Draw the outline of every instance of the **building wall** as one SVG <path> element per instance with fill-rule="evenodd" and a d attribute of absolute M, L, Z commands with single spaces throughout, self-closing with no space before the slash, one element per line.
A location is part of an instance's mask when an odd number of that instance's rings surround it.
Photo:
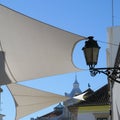
<path fill-rule="evenodd" d="M 97 120 L 98 118 L 101 119 L 99 118 L 103 119 L 103 118 L 107 120 L 109 120 L 109 112 L 87 112 L 85 113 L 79 113 L 77 117 L 77 120 Z"/>
<path fill-rule="evenodd" d="M 110 44 L 108 44 L 107 55 L 107 63 L 108 67 L 114 67 L 116 56 L 118 49 L 118 47 L 120 43 L 120 26 L 118 26 L 114 27 L 108 28 L 108 43 L 112 43 Z M 120 84 L 116 83 L 114 83 L 111 90 L 112 90 L 112 112 L 113 110 L 112 115 L 112 120 L 120 120 L 120 95 L 118 95 L 120 90 Z"/>
<path fill-rule="evenodd" d="M 94 115 L 92 114 L 94 113 L 80 113 L 82 114 L 78 114 L 77 120 L 96 120 Z"/>
<path fill-rule="evenodd" d="M 120 26 L 118 26 L 114 27 L 108 28 L 107 32 L 108 30 L 108 43 L 109 43 L 111 44 L 108 44 L 107 53 L 107 66 L 110 67 L 114 67 L 116 56 L 118 49 L 118 47 L 120 43 Z"/>
<path fill-rule="evenodd" d="M 78 115 L 77 120 L 97 120 L 99 118 L 107 118 L 105 119 L 109 120 L 109 105 L 104 105 L 100 106 L 85 106 L 79 107 L 78 111 Z"/>

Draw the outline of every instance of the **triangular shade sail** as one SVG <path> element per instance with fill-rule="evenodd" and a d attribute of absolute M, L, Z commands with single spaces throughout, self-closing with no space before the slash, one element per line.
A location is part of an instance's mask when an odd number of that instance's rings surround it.
<path fill-rule="evenodd" d="M 1 5 L 0 6 L 0 38 L 1 46 L 0 44 L 1 56 L 1 61 L 0 66 L 1 64 L 0 73 L 1 85 L 6 84 L 27 80 L 43 77 L 50 76 L 58 74 L 62 74 L 75 71 L 78 70 L 72 63 L 72 56 L 71 58 L 73 48 L 75 44 L 76 43 L 81 40 L 85 39 L 87 38 L 65 31 L 57 28 L 30 18 L 24 15 L 9 9 Z"/>
<path fill-rule="evenodd" d="M 87 92 L 83 93 L 72 98 L 74 98 L 82 101 L 86 100 L 84 98 L 85 93 L 86 94 L 88 93 Z"/>
<path fill-rule="evenodd" d="M 21 85 L 15 84 L 10 84 L 8 85 L 7 85 L 13 96 L 16 104 L 16 120 L 18 120 L 22 117 L 35 112 L 42 109 L 52 105 L 66 100 L 70 98 L 63 96 L 48 92 L 46 92 L 44 91 L 31 88 Z"/>

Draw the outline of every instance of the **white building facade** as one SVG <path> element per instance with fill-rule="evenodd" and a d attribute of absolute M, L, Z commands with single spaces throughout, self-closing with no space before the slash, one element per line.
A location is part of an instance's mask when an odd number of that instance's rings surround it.
<path fill-rule="evenodd" d="M 108 28 L 108 41 L 109 45 L 108 43 L 107 54 L 107 65 L 108 67 L 112 67 L 116 66 L 115 63 L 116 65 L 116 60 L 117 62 L 117 66 L 120 66 L 120 55 L 117 55 L 120 50 L 119 51 L 120 41 L 120 26 L 116 26 L 114 27 Z M 111 83 L 111 103 L 112 101 L 111 105 L 112 104 L 111 110 L 112 118 L 110 119 L 115 120 L 120 120 L 120 97 L 119 93 L 120 89 L 120 84 L 115 82 L 113 83 Z M 117 80 L 119 80 L 118 78 Z"/>

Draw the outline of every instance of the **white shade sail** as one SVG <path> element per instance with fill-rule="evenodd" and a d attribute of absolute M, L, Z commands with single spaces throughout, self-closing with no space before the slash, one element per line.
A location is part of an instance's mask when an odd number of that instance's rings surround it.
<path fill-rule="evenodd" d="M 47 92 L 40 90 L 35 89 L 21 85 L 15 84 L 10 84 L 8 85 L 7 85 L 13 96 L 16 104 L 15 103 L 16 107 L 16 120 L 19 120 L 20 118 L 37 111 L 52 105 L 66 100 L 70 98 L 64 96 L 48 92 Z"/>
<path fill-rule="evenodd" d="M 86 100 L 84 98 L 85 94 L 87 94 L 87 92 L 83 93 L 72 98 L 74 98 L 82 101 Z"/>
<path fill-rule="evenodd" d="M 71 58 L 73 48 L 76 43 L 81 40 L 85 39 L 87 38 L 68 32 L 38 21 L 19 13 L 0 5 L 0 43 L 1 41 L 0 50 L 1 50 L 0 55 L 0 83 L 1 85 L 18 82 L 26 80 L 29 80 L 42 77 L 50 76 L 54 75 L 67 73 L 76 71 L 78 70 L 72 63 L 72 56 Z"/>

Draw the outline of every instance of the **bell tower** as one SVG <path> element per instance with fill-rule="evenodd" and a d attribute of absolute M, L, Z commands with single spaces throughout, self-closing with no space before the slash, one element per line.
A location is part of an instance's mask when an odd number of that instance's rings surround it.
<path fill-rule="evenodd" d="M 82 93 L 82 92 L 79 87 L 79 84 L 77 80 L 77 75 L 75 75 L 75 80 L 73 84 L 73 88 L 70 93 L 65 93 L 65 96 L 71 97 L 71 98 Z"/>

